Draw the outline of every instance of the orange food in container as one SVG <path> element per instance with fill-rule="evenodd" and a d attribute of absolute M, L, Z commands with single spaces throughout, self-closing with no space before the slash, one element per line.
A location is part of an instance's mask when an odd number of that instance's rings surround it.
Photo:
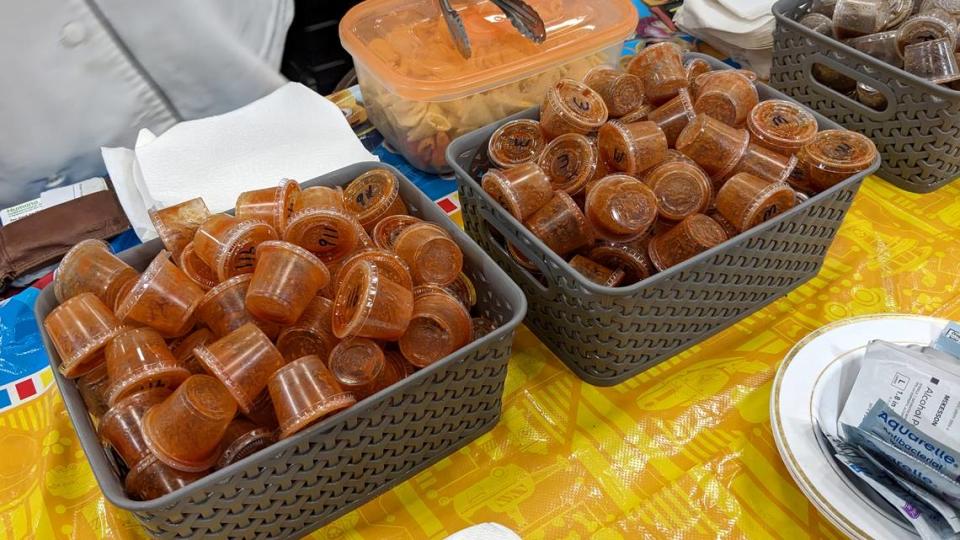
<path fill-rule="evenodd" d="M 650 261 L 645 249 L 639 249 L 629 244 L 620 244 L 604 242 L 591 249 L 588 255 L 590 259 L 611 269 L 615 269 L 624 271 L 623 284 L 627 285 L 641 281 L 654 274 L 656 270 Z"/>
<path fill-rule="evenodd" d="M 240 274 L 253 272 L 256 246 L 265 241 L 276 240 L 278 232 L 269 224 L 257 221 L 243 220 L 224 214 L 215 214 L 202 223 L 194 238 L 194 249 L 198 257 L 217 274 L 219 280 L 223 281 Z"/>
<path fill-rule="evenodd" d="M 246 294 L 246 307 L 255 317 L 284 325 L 292 324 L 298 319 L 309 302 L 330 280 L 329 271 L 323 263 L 308 251 L 289 243 L 276 241 L 262 243 L 257 248 L 256 254 L 257 258 L 256 266 Z"/>
<path fill-rule="evenodd" d="M 751 111 L 747 118 L 747 126 L 752 136 L 752 142 L 784 155 L 793 155 L 799 152 L 801 148 L 815 137 L 818 131 L 818 125 L 814 116 L 804 108 L 794 103 L 783 100 L 768 100 L 761 103 Z"/>
<path fill-rule="evenodd" d="M 169 344 L 172 353 L 178 363 L 187 369 L 193 374 L 201 374 L 205 373 L 205 369 L 196 357 L 194 353 L 194 349 L 199 346 L 215 341 L 216 337 L 210 329 L 206 328 L 199 328 L 192 333 Z"/>
<path fill-rule="evenodd" d="M 585 208 L 585 216 L 596 235 L 609 240 L 626 242 L 647 234 L 656 219 L 658 210 L 656 195 L 650 187 L 633 177 L 624 175 L 613 175 L 600 180 L 587 194 Z"/>
<path fill-rule="evenodd" d="M 549 179 L 552 189 L 564 191 L 571 195 L 579 194 L 591 180 L 597 179 L 600 174 L 606 171 L 606 164 L 599 159 L 599 150 L 594 140 L 583 135 L 577 134 L 567 134 L 556 138 L 547 145 L 541 154 L 538 161 L 540 167 Z M 548 195 L 545 189 L 544 205 L 552 196 L 552 190 Z"/>
<path fill-rule="evenodd" d="M 332 328 L 335 335 L 342 339 L 350 336 L 386 340 L 396 340 L 403 334 L 409 324 L 413 306 L 413 292 L 389 277 L 376 263 L 369 261 L 359 261 L 347 270 L 339 284 L 334 306 Z"/>
<path fill-rule="evenodd" d="M 611 169 L 635 176 L 649 169 L 662 161 L 668 149 L 667 137 L 657 124 L 651 121 L 644 121 L 627 124 L 614 120 L 604 125 L 600 130 L 598 136 L 598 142 L 601 158 L 605 160 Z"/>
<path fill-rule="evenodd" d="M 655 123 L 663 132 L 670 147 L 674 146 L 679 135 L 686 126 L 697 116 L 689 92 L 685 89 L 681 89 L 676 97 L 657 108 L 649 111 L 644 119 Z"/>
<path fill-rule="evenodd" d="M 226 280 L 206 293 L 197 308 L 197 319 L 209 328 L 217 338 L 221 338 L 248 323 L 252 323 L 259 327 L 267 336 L 272 338 L 277 336 L 281 327 L 276 323 L 261 319 L 253 315 L 246 307 L 246 298 L 252 278 L 252 274 L 243 274 Z"/>
<path fill-rule="evenodd" d="M 124 483 L 125 490 L 135 498 L 144 501 L 155 499 L 184 487 L 206 475 L 206 471 L 198 472 L 187 472 L 178 470 L 166 465 L 155 456 L 151 455 L 141 461 L 128 473 Z"/>
<path fill-rule="evenodd" d="M 375 226 L 371 234 L 371 238 L 375 246 L 380 249 L 387 250 L 393 250 L 396 239 L 403 230 L 412 225 L 423 222 L 424 221 L 414 216 L 404 215 L 395 215 L 383 219 Z"/>
<path fill-rule="evenodd" d="M 138 272 L 114 255 L 106 243 L 99 240 L 90 239 L 82 241 L 69 250 L 63 258 L 56 272 L 54 286 L 54 291 L 58 301 L 62 303 L 82 293 L 93 293 L 109 308 L 113 309 L 116 304 L 135 282 L 139 276 Z"/>
<path fill-rule="evenodd" d="M 106 305 L 91 293 L 81 293 L 60 305 L 48 314 L 44 321 L 44 327 L 61 359 L 60 371 L 65 377 L 76 378 L 90 371 L 102 363 L 104 358 L 98 353 L 123 329 L 121 324 Z"/>
<path fill-rule="evenodd" d="M 709 217 L 702 214 L 697 214 L 687 218 L 675 227 L 653 238 L 649 243 L 648 254 L 651 261 L 658 270 L 662 271 L 689 259 L 727 240 L 727 236 L 722 227 Z"/>
<path fill-rule="evenodd" d="M 556 193 L 549 203 L 532 216 L 526 223 L 527 228 L 548 247 L 561 257 L 593 243 L 595 237 L 595 233 L 581 210 L 576 203 L 567 193 L 561 191 Z"/>
<path fill-rule="evenodd" d="M 161 336 L 155 331 L 149 328 L 138 328 L 127 330 L 117 335 L 107 346 L 105 352 L 106 364 L 111 383 L 109 389 L 108 400 L 112 407 L 126 396 L 151 388 L 165 388 L 172 390 L 190 376 L 190 372 L 178 362 Z"/>
<path fill-rule="evenodd" d="M 682 51 L 677 44 L 670 42 L 663 42 L 645 48 L 639 51 L 628 67 L 628 71 L 641 79 L 647 98 L 651 103 L 660 104 L 670 100 L 678 94 L 679 90 L 688 86 L 687 73 L 682 60 Z"/>
<path fill-rule="evenodd" d="M 375 341 L 364 338 L 352 338 L 340 342 L 331 352 L 328 362 L 330 370 L 342 388 L 352 394 L 358 402 L 402 379 L 403 374 L 397 371 L 395 365 L 387 362 L 383 350 Z"/>
<path fill-rule="evenodd" d="M 645 181 L 656 197 L 656 206 L 662 219 L 674 222 L 678 222 L 692 215 L 705 212 L 713 202 L 714 184 L 698 165 L 683 161 L 675 161 L 660 165 L 654 169 L 646 176 Z"/>
<path fill-rule="evenodd" d="M 796 203 L 796 192 L 785 183 L 769 181 L 746 173 L 740 173 L 730 178 L 718 192 L 716 207 L 718 212 L 740 232 L 748 230 L 794 207 Z"/>
<path fill-rule="evenodd" d="M 495 131 L 488 144 L 488 154 L 492 163 L 498 167 L 506 169 L 537 159 L 546 144 L 546 138 L 538 121 L 526 119 L 520 119 L 506 123 Z"/>
<path fill-rule="evenodd" d="M 206 292 L 216 286 L 219 282 L 218 276 L 206 263 L 197 256 L 195 250 L 192 240 L 183 249 L 178 260 L 178 265 L 185 275 Z"/>
<path fill-rule="evenodd" d="M 729 125 L 736 127 L 743 127 L 749 114 L 759 102 L 759 96 L 755 85 L 741 73 L 734 70 L 728 70 L 710 74 L 705 82 L 700 86 L 698 94 L 695 99 L 694 108 L 697 114 L 707 114 Z"/>
<path fill-rule="evenodd" d="M 148 211 L 151 221 L 166 249 L 172 253 L 174 259 L 178 260 L 185 246 L 192 241 L 198 228 L 211 215 L 202 198 L 195 198 L 161 210 L 152 209 Z"/>
<path fill-rule="evenodd" d="M 415 284 L 429 284 L 446 285 L 454 281 L 462 270 L 463 262 L 463 254 L 460 248 L 443 228 L 433 223 L 423 222 L 408 227 L 398 235 L 394 244 L 394 252 L 406 263 Z"/>
<path fill-rule="evenodd" d="M 625 272 L 621 269 L 610 269 L 588 258 L 581 255 L 575 255 L 569 262 L 571 267 L 589 280 L 600 285 L 611 287 L 616 287 L 622 284 L 625 277 Z"/>
<path fill-rule="evenodd" d="M 867 169 L 877 156 L 877 149 L 873 142 L 862 134 L 844 130 L 827 130 L 819 133 L 800 150 L 798 168 L 799 174 L 808 181 L 819 191 L 825 190 L 862 171 Z"/>
<path fill-rule="evenodd" d="M 458 300 L 443 290 L 432 287 L 428 287 L 418 290 L 418 296 L 414 302 L 412 317 L 409 325 L 399 341 L 399 346 L 404 358 L 416 367 L 425 367 L 439 360 L 469 343 L 472 338 L 472 324 L 469 312 Z"/>
<path fill-rule="evenodd" d="M 414 167 L 431 172 L 449 172 L 444 153 L 451 140 L 542 102 L 547 87 L 564 78 L 582 80 L 589 70 L 599 65 L 617 65 L 624 39 L 634 33 L 639 17 L 630 0 L 609 0 L 600 4 L 587 0 L 570 0 L 534 4 L 546 25 L 546 42 L 538 45 L 523 37 L 491 2 L 472 2 L 456 5 L 472 45 L 472 57 L 466 60 L 458 52 L 434 0 L 373 0 L 361 3 L 341 18 L 340 37 L 344 48 L 352 54 L 369 119 L 385 137 Z"/>
<path fill-rule="evenodd" d="M 304 356 L 315 355 L 325 359 L 329 357 L 330 353 L 340 340 L 332 332 L 332 319 L 333 301 L 321 296 L 316 296 L 310 302 L 298 320 L 294 324 L 282 330 L 277 340 L 276 346 L 287 361 L 292 361 Z"/>
<path fill-rule="evenodd" d="M 226 387 L 244 413 L 250 413 L 271 375 L 286 363 L 284 358 L 265 334 L 257 326 L 248 323 L 213 343 L 197 347 L 194 352 L 208 372 L 216 376 Z"/>
<path fill-rule="evenodd" d="M 215 465 L 215 469 L 221 469 L 273 444 L 276 440 L 273 434 L 273 430 L 260 426 L 248 419 L 237 417 L 229 424 L 224 434 L 218 451 L 219 457 Z"/>
<path fill-rule="evenodd" d="M 682 131 L 676 142 L 676 149 L 699 164 L 707 174 L 714 178 L 725 178 L 734 168 L 741 159 L 746 150 L 750 140 L 750 134 L 745 130 L 737 129 L 707 115 L 700 114 Z"/>
<path fill-rule="evenodd" d="M 106 367 L 105 360 L 101 358 L 97 360 L 97 366 L 77 379 L 77 388 L 90 414 L 97 418 L 101 418 L 108 408 L 108 393 L 110 382 Z"/>
<path fill-rule="evenodd" d="M 241 193 L 238 197 L 235 211 L 236 217 L 242 220 L 251 220 L 264 222 L 272 226 L 276 232 L 284 231 L 289 217 L 293 211 L 296 200 L 301 191 L 299 184 L 293 180 L 286 179 L 280 182 L 279 186 Z"/>
<path fill-rule="evenodd" d="M 487 172 L 482 179 L 482 186 L 485 192 L 491 196 L 518 220 L 522 222 L 546 204 L 552 196 L 553 190 L 551 179 L 543 169 L 536 163 L 526 163 L 503 171 L 493 169 Z"/>
<path fill-rule="evenodd" d="M 147 410 L 164 400 L 172 392 L 168 388 L 153 388 L 133 394 L 119 401 L 104 414 L 98 427 L 98 435 L 104 443 L 114 448 L 127 467 L 132 469 L 143 459 L 151 455 L 142 433 L 142 420 Z"/>
<path fill-rule="evenodd" d="M 642 80 L 636 76 L 608 66 L 600 66 L 589 71 L 583 82 L 600 95 L 606 104 L 610 118 L 619 118 L 638 109 L 644 102 L 645 98 Z"/>
<path fill-rule="evenodd" d="M 286 438 L 305 428 L 311 424 L 335 412 L 352 406 L 356 401 L 352 394 L 342 388 L 321 358 L 317 356 L 307 356 L 291 362 L 273 374 L 268 385 L 269 394 L 274 406 L 279 425 L 279 439 Z"/>
<path fill-rule="evenodd" d="M 372 231 L 375 225 L 385 217 L 408 213 L 404 202 L 399 193 L 399 181 L 393 173 L 386 169 L 375 169 L 365 173 L 348 184 L 344 192 L 344 202 L 346 209 L 356 215 L 365 231 Z"/>

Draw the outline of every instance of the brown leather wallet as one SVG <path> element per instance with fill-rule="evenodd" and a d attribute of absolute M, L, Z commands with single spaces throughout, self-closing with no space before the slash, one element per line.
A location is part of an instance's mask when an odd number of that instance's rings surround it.
<path fill-rule="evenodd" d="M 78 198 L 58 205 L 21 219 L 0 229 L 0 290 L 4 289 L 13 279 L 30 271 L 52 263 L 64 255 L 75 244 L 86 239 L 107 239 L 129 228 L 129 223 L 112 190 L 105 190 Z"/>

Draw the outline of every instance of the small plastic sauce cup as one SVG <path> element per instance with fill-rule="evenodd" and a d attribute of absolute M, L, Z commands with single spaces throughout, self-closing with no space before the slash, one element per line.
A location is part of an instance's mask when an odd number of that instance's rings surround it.
<path fill-rule="evenodd" d="M 911 17 L 904 22 L 897 30 L 895 45 L 900 57 L 904 59 L 904 66 L 906 70 L 906 47 L 940 39 L 956 40 L 956 22 L 953 16 L 943 10 L 935 8 Z"/>
<path fill-rule="evenodd" d="M 328 366 L 341 387 L 352 394 L 356 400 L 360 401 L 397 382 L 402 378 L 402 373 L 397 372 L 395 366 L 387 362 L 383 351 L 379 345 L 372 340 L 361 338 L 343 340 L 334 348 L 329 357 Z"/>
<path fill-rule="evenodd" d="M 89 372 L 103 361 L 103 357 L 98 354 L 122 329 L 121 323 L 104 303 L 92 293 L 82 293 L 71 298 L 51 311 L 44 320 L 44 327 L 61 360 L 60 371 L 66 378 L 76 378 Z"/>
<path fill-rule="evenodd" d="M 105 359 L 101 356 L 97 362 L 96 367 L 81 376 L 76 380 L 77 388 L 86 406 L 89 413 L 96 418 L 100 419 L 108 409 L 108 392 L 110 384 L 110 380 L 106 368 Z"/>
<path fill-rule="evenodd" d="M 471 279 L 465 274 L 462 271 L 453 282 L 444 286 L 443 289 L 455 297 L 469 310 L 476 306 L 478 299 L 476 289 Z"/>
<path fill-rule="evenodd" d="M 271 398 L 267 389 L 264 389 L 255 400 L 253 405 L 250 411 L 243 412 L 243 416 L 247 419 L 262 427 L 266 428 L 272 433 L 276 434 L 279 425 Z"/>
<path fill-rule="evenodd" d="M 376 263 L 362 260 L 350 266 L 339 285 L 334 304 L 332 327 L 335 336 L 341 339 L 351 336 L 385 340 L 395 340 L 402 336 L 409 323 L 413 308 L 412 291 L 387 276 Z"/>
<path fill-rule="evenodd" d="M 636 110 L 644 103 L 645 99 L 642 80 L 637 76 L 606 66 L 598 66 L 587 73 L 584 80 L 585 84 L 599 94 L 607 107 L 610 118 L 618 118 Z"/>
<path fill-rule="evenodd" d="M 155 229 L 167 250 L 171 252 L 175 260 L 179 259 L 181 253 L 187 244 L 192 242 L 197 230 L 204 221 L 210 217 L 210 212 L 201 198 L 195 198 L 161 210 L 150 209 L 148 214 Z"/>
<path fill-rule="evenodd" d="M 652 110 L 646 115 L 646 119 L 656 124 L 664 134 L 670 147 L 674 146 L 679 135 L 683 130 L 696 116 L 689 92 L 685 89 L 681 89 L 675 98 Z"/>
<path fill-rule="evenodd" d="M 576 255 L 571 259 L 569 263 L 572 268 L 589 280 L 600 285 L 608 287 L 618 287 L 623 283 L 625 276 L 625 271 L 621 269 L 614 270 L 606 267 L 581 255 Z"/>
<path fill-rule="evenodd" d="M 714 208 L 711 212 L 707 215 L 721 226 L 729 238 L 733 238 L 739 235 L 740 231 L 724 217 Z"/>
<path fill-rule="evenodd" d="M 496 323 L 485 317 L 476 317 L 471 320 L 471 322 L 474 339 L 478 340 L 494 332 L 498 327 Z"/>
<path fill-rule="evenodd" d="M 552 195 L 553 189 L 550 178 L 537 163 L 526 163 L 504 171 L 492 169 L 483 176 L 482 185 L 484 191 L 488 194 L 519 221 L 523 221 L 546 204 Z"/>
<path fill-rule="evenodd" d="M 578 134 L 565 134 L 556 138 L 548 144 L 541 154 L 538 164 L 548 178 L 553 190 L 562 190 L 571 195 L 575 195 L 581 192 L 589 181 L 597 178 L 601 163 L 598 150 L 589 137 Z M 552 189 L 549 193 L 544 189 L 538 192 L 541 196 L 538 200 L 545 204 L 552 196 Z M 496 198 L 496 194 L 490 194 Z M 535 212 L 536 208 L 529 213 Z"/>
<path fill-rule="evenodd" d="M 729 126 L 707 115 L 700 114 L 681 133 L 676 142 L 676 149 L 699 164 L 707 174 L 714 178 L 726 178 L 741 159 L 747 148 L 750 139 L 749 132 Z"/>
<path fill-rule="evenodd" d="M 647 98 L 651 103 L 660 104 L 668 101 L 676 96 L 679 90 L 688 86 L 686 72 L 682 59 L 682 51 L 678 45 L 670 42 L 662 42 L 640 50 L 628 66 L 628 71 L 637 76 L 643 81 L 643 87 Z"/>
<path fill-rule="evenodd" d="M 291 215 L 307 210 L 313 209 L 320 210 L 345 210 L 344 193 L 342 187 L 314 186 L 301 191 L 300 195 L 296 198 Z"/>
<path fill-rule="evenodd" d="M 699 91 L 694 104 L 694 109 L 697 114 L 706 114 L 734 127 L 743 127 L 749 114 L 759 102 L 758 92 L 754 84 L 742 74 L 734 70 L 726 70 L 709 74 L 707 80 L 699 86 Z"/>
<path fill-rule="evenodd" d="M 526 223 L 529 230 L 536 236 L 550 249 L 562 257 L 583 247 L 590 246 L 594 241 L 595 235 L 583 213 L 572 198 L 564 192 L 560 191 L 556 193 L 549 203 L 532 216 Z"/>
<path fill-rule="evenodd" d="M 178 364 L 186 368 L 192 374 L 202 374 L 206 373 L 205 369 L 196 357 L 194 353 L 194 349 L 199 346 L 215 341 L 216 337 L 210 329 L 206 328 L 199 328 L 190 334 L 173 342 L 169 345 L 172 353 Z"/>
<path fill-rule="evenodd" d="M 238 197 L 235 212 L 236 217 L 241 220 L 248 220 L 257 221 L 269 224 L 277 232 L 284 231 L 287 225 L 287 221 L 294 209 L 297 199 L 301 192 L 299 184 L 295 180 L 285 179 L 276 187 L 268 188 L 241 193 Z"/>
<path fill-rule="evenodd" d="M 462 270 L 463 260 L 462 250 L 444 229 L 432 223 L 423 222 L 413 225 L 405 229 L 397 236 L 394 247 L 396 254 L 406 263 L 415 284 L 430 284 L 445 285 L 454 281 Z"/>
<path fill-rule="evenodd" d="M 357 218 L 345 209 L 325 208 L 316 208 L 310 207 L 294 213 L 283 235 L 283 240 L 308 250 L 326 264 L 330 264 L 340 260 L 362 247 L 366 234 Z"/>
<path fill-rule="evenodd" d="M 272 430 L 258 425 L 247 419 L 238 417 L 231 421 L 225 432 L 218 451 L 219 457 L 214 467 L 216 469 L 221 469 L 239 461 L 273 444 L 276 440 Z"/>
<path fill-rule="evenodd" d="M 809 13 L 798 20 L 800 24 L 813 31 L 823 35 L 833 37 L 833 22 L 831 18 L 821 13 Z"/>
<path fill-rule="evenodd" d="M 678 222 L 692 215 L 705 212 L 713 202 L 714 185 L 712 181 L 699 166 L 683 161 L 674 161 L 658 166 L 646 176 L 645 181 L 654 194 L 660 218 L 668 221 Z"/>
<path fill-rule="evenodd" d="M 155 499 L 178 490 L 204 477 L 207 472 L 186 472 L 177 470 L 166 465 L 154 456 L 152 455 L 139 462 L 137 466 L 130 470 L 125 480 L 125 490 L 132 498 L 146 501 Z"/>
<path fill-rule="evenodd" d="M 237 404 L 220 381 L 208 375 L 194 375 L 184 381 L 169 397 L 146 411 L 142 421 L 144 438 L 147 445 L 157 458 L 169 466 L 185 472 L 200 472 L 211 468 L 219 457 L 218 451 L 226 429 L 236 414 Z"/>
<path fill-rule="evenodd" d="M 625 175 L 613 175 L 600 180 L 587 194 L 585 206 L 585 218 L 597 236 L 614 241 L 629 241 L 647 234 L 656 219 L 658 211 L 657 197 L 650 187 L 633 177 Z"/>
<path fill-rule="evenodd" d="M 421 368 L 429 366 L 459 349 L 470 342 L 472 338 L 472 324 L 469 312 L 458 300 L 443 290 L 431 287 L 419 292 L 419 296 L 415 299 L 411 321 L 404 334 L 399 340 L 399 345 L 402 355 L 413 365 Z"/>
<path fill-rule="evenodd" d="M 56 272 L 54 290 L 57 299 L 61 304 L 82 293 L 93 293 L 107 306 L 112 309 L 138 278 L 137 271 L 115 256 L 104 241 L 90 239 L 82 241 L 69 250 L 62 260 Z"/>
<path fill-rule="evenodd" d="M 393 173 L 385 169 L 375 169 L 365 173 L 350 183 L 345 190 L 345 201 L 346 209 L 355 214 L 366 231 L 372 231 L 377 222 L 388 216 L 408 213 L 406 206 L 399 192 L 399 181 Z"/>
<path fill-rule="evenodd" d="M 327 367 L 323 359 L 317 356 L 307 356 L 291 362 L 273 374 L 268 385 L 269 394 L 273 403 L 279 425 L 279 438 L 284 439 L 329 415 L 354 405 L 356 401 L 352 394 L 344 390 Z"/>
<path fill-rule="evenodd" d="M 497 167 L 506 169 L 536 160 L 539 156 L 546 144 L 546 138 L 538 121 L 526 119 L 520 119 L 505 123 L 494 132 L 488 143 L 488 154 L 491 162 Z"/>
<path fill-rule="evenodd" d="M 882 30 L 890 14 L 889 5 L 886 1 L 870 0 L 837 0 L 833 13 L 834 36 L 839 40 L 844 40 L 878 32 Z"/>
<path fill-rule="evenodd" d="M 178 362 L 161 336 L 154 330 L 147 328 L 127 329 L 118 335 L 105 348 L 106 367 L 110 380 L 110 387 L 108 393 L 108 402 L 112 407 L 124 398 L 143 390 L 160 388 L 172 390 L 181 384 L 190 374 L 186 367 Z"/>
<path fill-rule="evenodd" d="M 684 67 L 685 69 L 688 86 L 692 86 L 694 81 L 701 75 L 712 71 L 712 66 L 706 60 L 699 58 L 695 58 L 685 63 Z"/>
<path fill-rule="evenodd" d="M 378 223 L 374 228 L 371 234 L 371 239 L 375 247 L 388 251 L 393 250 L 396 239 L 399 234 L 409 226 L 423 222 L 420 218 L 408 215 L 398 215 L 385 218 Z"/>
<path fill-rule="evenodd" d="M 658 270 L 662 271 L 681 263 L 727 240 L 727 236 L 722 227 L 710 218 L 702 214 L 697 214 L 687 218 L 676 226 L 669 230 L 653 238 L 649 243 L 648 254 L 651 261 Z"/>
<path fill-rule="evenodd" d="M 286 328 L 279 335 L 276 346 L 287 361 L 292 361 L 304 356 L 315 355 L 325 359 L 329 357 L 330 353 L 339 342 L 332 330 L 332 317 L 333 301 L 321 296 L 316 296 L 309 303 L 301 316 L 293 325 Z"/>
<path fill-rule="evenodd" d="M 861 134 L 845 130 L 829 130 L 818 133 L 814 140 L 804 146 L 799 155 L 800 164 L 798 166 L 801 175 L 805 178 L 819 191 L 825 190 L 870 167 L 877 155 L 877 149 L 872 141 Z"/>
<path fill-rule="evenodd" d="M 651 168 L 663 159 L 668 148 L 668 142 L 665 134 L 653 121 L 645 121 L 626 124 L 614 120 L 604 125 L 599 131 L 598 142 L 601 157 L 612 170 L 623 172 L 631 176 L 635 176 Z"/>
<path fill-rule="evenodd" d="M 904 50 L 904 70 L 916 76 L 936 84 L 943 84 L 960 80 L 960 68 L 954 51 L 955 47 L 955 39 L 945 37 L 936 40 L 917 43 L 906 46 Z"/>
<path fill-rule="evenodd" d="M 309 302 L 330 280 L 329 271 L 322 262 L 308 251 L 290 243 L 276 241 L 262 243 L 257 248 L 257 260 L 255 269 L 246 294 L 246 308 L 254 317 L 284 325 L 293 324 L 298 319 Z"/>
<path fill-rule="evenodd" d="M 408 265 L 396 253 L 380 249 L 372 248 L 360 251 L 345 259 L 336 272 L 332 281 L 339 287 L 350 268 L 362 261 L 373 262 L 384 275 L 408 290 L 413 290 L 414 284 Z M 335 292 L 330 298 L 335 298 Z"/>
<path fill-rule="evenodd" d="M 253 272 L 256 246 L 265 241 L 277 240 L 277 232 L 271 225 L 262 222 L 241 220 L 225 214 L 214 214 L 200 226 L 194 239 L 194 248 L 198 257 L 217 274 L 219 280 L 223 281 L 240 274 Z"/>
<path fill-rule="evenodd" d="M 522 253 L 514 244 L 507 242 L 507 250 L 513 260 L 523 268 L 532 273 L 539 274 L 540 272 L 539 267 Z"/>
<path fill-rule="evenodd" d="M 594 133 L 608 120 L 609 114 L 607 107 L 602 97 L 588 86 L 571 79 L 563 79 L 548 91 L 541 107 L 541 113 L 540 124 L 543 131 L 550 140 L 566 133 L 578 133 L 586 136 Z"/>
<path fill-rule="evenodd" d="M 769 149 L 785 155 L 794 155 L 799 152 L 801 148 L 815 137 L 818 131 L 818 125 L 814 116 L 804 108 L 794 103 L 783 100 L 769 100 L 761 103 L 753 109 L 747 118 L 747 126 L 752 136 L 752 142 Z"/>
<path fill-rule="evenodd" d="M 604 242 L 590 250 L 588 255 L 590 259 L 611 269 L 622 270 L 624 274 L 622 285 L 629 285 L 643 280 L 654 274 L 656 270 L 650 261 L 645 248 L 639 249 L 627 244 L 619 244 Z"/>
<path fill-rule="evenodd" d="M 116 311 L 117 317 L 123 321 L 140 323 L 156 330 L 164 337 L 170 338 L 183 336 L 193 328 L 195 311 L 204 295 L 204 291 L 169 260 L 170 254 L 164 250 L 157 255 L 119 304 Z"/>
<path fill-rule="evenodd" d="M 133 469 L 141 460 L 151 455 L 151 451 L 145 443 L 142 431 L 142 419 L 147 410 L 166 399 L 172 391 L 166 388 L 153 388 L 130 395 L 119 401 L 104 414 L 98 426 L 98 433 L 101 441 L 115 449 L 117 453 L 129 469 Z"/>
<path fill-rule="evenodd" d="M 275 337 L 279 334 L 280 326 L 276 323 L 260 319 L 252 314 L 246 307 L 246 295 L 253 277 L 252 274 L 243 274 L 226 280 L 206 293 L 197 308 L 197 319 L 209 328 L 218 339 L 227 335 L 246 324 L 252 323 L 259 327 L 268 337 Z"/>
<path fill-rule="evenodd" d="M 211 344 L 197 347 L 194 352 L 208 372 L 214 375 L 225 385 L 244 413 L 248 413 L 252 410 L 256 400 L 265 387 L 271 375 L 285 364 L 285 360 L 270 340 L 256 325 L 248 323 L 215 342 Z"/>
<path fill-rule="evenodd" d="M 783 155 L 751 142 L 740 161 L 733 170 L 732 175 L 743 173 L 748 173 L 761 178 L 770 182 L 786 182 L 791 175 L 798 162 L 797 157 Z"/>
<path fill-rule="evenodd" d="M 740 173 L 730 178 L 718 192 L 716 210 L 740 232 L 748 230 L 796 206 L 796 192 L 785 183 L 769 181 L 747 173 Z"/>
<path fill-rule="evenodd" d="M 185 275 L 189 278 L 203 290 L 207 291 L 216 286 L 219 282 L 218 275 L 196 255 L 193 242 L 189 242 L 182 250 L 178 261 L 178 265 Z"/>

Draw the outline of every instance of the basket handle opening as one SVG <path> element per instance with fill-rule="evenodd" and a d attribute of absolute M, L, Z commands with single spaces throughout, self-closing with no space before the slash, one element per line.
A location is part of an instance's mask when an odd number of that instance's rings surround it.
<path fill-rule="evenodd" d="M 854 109 L 864 116 L 877 121 L 889 120 L 895 116 L 896 110 L 892 105 L 897 103 L 895 94 L 888 85 L 864 73 L 853 69 L 823 54 L 814 54 L 806 57 L 804 61 L 804 68 L 806 79 L 813 91 L 831 100 L 843 102 L 844 106 Z M 845 83 L 853 85 L 848 90 L 856 96 L 856 83 L 860 83 L 873 89 L 882 94 L 885 103 L 882 107 L 874 108 L 865 104 L 823 82 L 835 77 L 837 83 L 841 84 Z"/>
<path fill-rule="evenodd" d="M 525 241 L 514 238 L 514 241 L 508 240 L 514 236 L 506 234 L 503 229 L 481 211 L 480 229 L 482 234 L 486 237 L 488 244 L 495 253 L 495 257 L 502 265 L 509 265 L 511 276 L 523 280 L 528 287 L 532 287 L 541 292 L 546 292 L 549 288 L 549 273 L 544 271 L 544 261 L 531 253 Z M 539 278 L 533 275 L 532 270 L 521 265 L 509 251 L 506 245 L 508 242 L 525 258 L 538 268 Z"/>

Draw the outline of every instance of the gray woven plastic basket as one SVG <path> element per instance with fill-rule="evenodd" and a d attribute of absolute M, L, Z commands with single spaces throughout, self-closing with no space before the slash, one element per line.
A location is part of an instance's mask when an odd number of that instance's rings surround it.
<path fill-rule="evenodd" d="M 428 467 L 491 429 L 499 420 L 503 390 L 514 332 L 524 317 L 527 305 L 523 294 L 504 272 L 468 237 L 438 207 L 395 169 L 378 163 L 360 163 L 303 185 L 342 185 L 374 167 L 389 167 L 401 180 L 401 192 L 413 214 L 436 223 L 451 233 L 464 251 L 465 271 L 476 285 L 479 312 L 498 324 L 498 330 L 350 408 L 182 489 L 152 501 L 135 501 L 126 497 L 110 456 L 104 451 L 74 383 L 58 374 L 59 358 L 45 334 L 44 340 L 61 394 L 97 480 L 106 498 L 114 505 L 132 512 L 151 535 L 167 538 L 297 538 L 354 509 Z M 162 247 L 157 240 L 121 254 L 122 258 L 141 270 Z M 36 315 L 39 322 L 57 305 L 51 286 L 46 288 L 36 304 Z"/>
<path fill-rule="evenodd" d="M 777 21 L 775 35 L 771 85 L 847 128 L 865 134 L 875 142 L 882 157 L 882 164 L 877 175 L 902 189 L 917 193 L 928 193 L 948 184 L 960 175 L 960 92 L 928 82 L 801 25 L 795 20 L 808 11 L 810 0 L 781 0 L 772 8 Z M 818 63 L 880 91 L 887 98 L 887 108 L 882 111 L 875 110 L 822 84 L 813 76 L 812 69 Z"/>
<path fill-rule="evenodd" d="M 494 131 L 510 118 L 455 140 L 446 154 L 457 175 L 465 229 L 507 271 L 525 292 L 531 307 L 525 322 L 578 377 L 597 386 L 613 386 L 692 346 L 772 302 L 817 274 L 839 227 L 865 176 L 879 166 L 879 157 L 868 171 L 852 177 L 789 211 L 690 260 L 628 287 L 610 288 L 590 282 L 547 247 L 481 189 L 475 161 Z M 504 248 L 503 244 L 493 233 L 513 244 L 540 269 L 546 286 L 518 265 Z M 763 85 L 759 85 L 761 99 L 790 99 Z M 839 127 L 817 114 L 821 130 Z M 688 55 L 709 60 L 717 70 L 728 66 L 704 55 Z M 514 117 L 538 118 L 538 110 L 532 109 Z"/>

